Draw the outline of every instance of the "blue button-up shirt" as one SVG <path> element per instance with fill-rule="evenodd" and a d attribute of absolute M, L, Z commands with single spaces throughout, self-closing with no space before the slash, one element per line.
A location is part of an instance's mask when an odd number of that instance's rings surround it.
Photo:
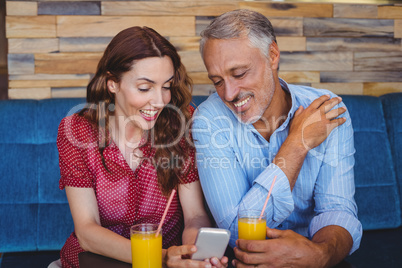
<path fill-rule="evenodd" d="M 344 124 L 334 129 L 326 140 L 319 146 L 310 150 L 305 159 L 292 192 L 288 179 L 279 166 L 287 164 L 279 161 L 276 166 L 272 161 L 288 135 L 290 122 L 299 106 L 308 107 L 313 100 L 325 94 L 335 95 L 329 91 L 303 86 L 288 84 L 280 80 L 282 89 L 291 93 L 292 106 L 285 121 L 271 136 L 268 142 L 251 124 L 241 123 L 235 113 L 227 107 L 216 93 L 212 95 L 197 108 L 193 125 L 193 136 L 197 152 L 196 158 L 202 186 L 208 206 L 218 226 L 231 231 L 230 247 L 234 247 L 238 234 L 237 216 L 238 210 L 243 208 L 261 210 L 273 180 L 277 176 L 266 210 L 268 227 L 282 229 L 291 229 L 304 236 L 311 238 L 320 229 L 329 225 L 337 225 L 346 229 L 352 236 L 354 243 L 350 254 L 359 247 L 362 234 L 362 226 L 357 217 L 357 208 L 354 198 L 355 189 L 353 168 L 355 152 L 351 120 L 347 111 L 341 116 L 347 119 Z"/>

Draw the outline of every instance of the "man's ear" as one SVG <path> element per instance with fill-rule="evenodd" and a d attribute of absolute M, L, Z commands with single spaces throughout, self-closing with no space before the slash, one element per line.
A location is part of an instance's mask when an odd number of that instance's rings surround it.
<path fill-rule="evenodd" d="M 118 89 L 118 84 L 114 81 L 112 79 L 108 79 L 107 84 L 108 90 L 112 93 L 117 93 Z"/>
<path fill-rule="evenodd" d="M 276 42 L 274 41 L 273 40 L 269 47 L 269 59 L 271 64 L 271 68 L 277 70 L 279 69 L 280 53 L 279 48 Z"/>

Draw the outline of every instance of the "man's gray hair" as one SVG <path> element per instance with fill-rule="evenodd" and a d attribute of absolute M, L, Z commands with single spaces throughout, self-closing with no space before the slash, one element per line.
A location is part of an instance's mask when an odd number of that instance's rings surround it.
<path fill-rule="evenodd" d="M 276 38 L 274 30 L 269 20 L 263 15 L 257 12 L 245 9 L 240 9 L 227 12 L 215 18 L 205 30 L 201 32 L 200 48 L 201 56 L 203 56 L 204 45 L 208 39 L 230 39 L 246 37 L 247 36 L 250 41 L 251 45 L 259 49 L 263 55 L 268 56 L 269 47 L 273 40 L 276 44 Z"/>

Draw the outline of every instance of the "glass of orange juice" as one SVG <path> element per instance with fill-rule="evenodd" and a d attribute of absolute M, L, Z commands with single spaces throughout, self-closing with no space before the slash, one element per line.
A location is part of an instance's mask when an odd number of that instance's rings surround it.
<path fill-rule="evenodd" d="M 132 268 L 162 268 L 162 234 L 161 231 L 157 237 L 156 236 L 157 229 L 159 224 L 150 224 L 144 223 L 135 225 L 130 228 L 131 245 L 132 255 Z"/>
<path fill-rule="evenodd" d="M 255 210 L 238 210 L 238 235 L 239 239 L 256 240 L 266 240 L 266 213 L 264 212 L 260 221 L 259 218 L 262 211 Z"/>

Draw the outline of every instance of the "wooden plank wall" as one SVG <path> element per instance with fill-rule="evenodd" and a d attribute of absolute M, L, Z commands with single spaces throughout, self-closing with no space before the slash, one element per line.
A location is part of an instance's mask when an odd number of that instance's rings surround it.
<path fill-rule="evenodd" d="M 267 1 L 230 1 L 226 0 L 206 1 L 74 1 L 41 0 L 37 1 L 6 1 L 6 35 L 8 43 L 9 98 L 32 98 L 36 99 L 62 97 L 84 97 L 86 86 L 104 49 L 113 36 L 126 27 L 137 25 L 145 25 L 153 28 L 169 39 L 177 48 L 187 69 L 195 84 L 193 94 L 209 95 L 214 89 L 207 77 L 206 71 L 198 51 L 199 34 L 214 17 L 229 10 L 244 8 L 259 11 L 271 20 L 275 28 L 281 53 L 280 76 L 290 83 L 304 84 L 320 88 L 326 88 L 338 94 L 352 94 L 379 95 L 391 92 L 402 92 L 402 4 L 364 4 L 287 2 L 283 3 Z"/>

